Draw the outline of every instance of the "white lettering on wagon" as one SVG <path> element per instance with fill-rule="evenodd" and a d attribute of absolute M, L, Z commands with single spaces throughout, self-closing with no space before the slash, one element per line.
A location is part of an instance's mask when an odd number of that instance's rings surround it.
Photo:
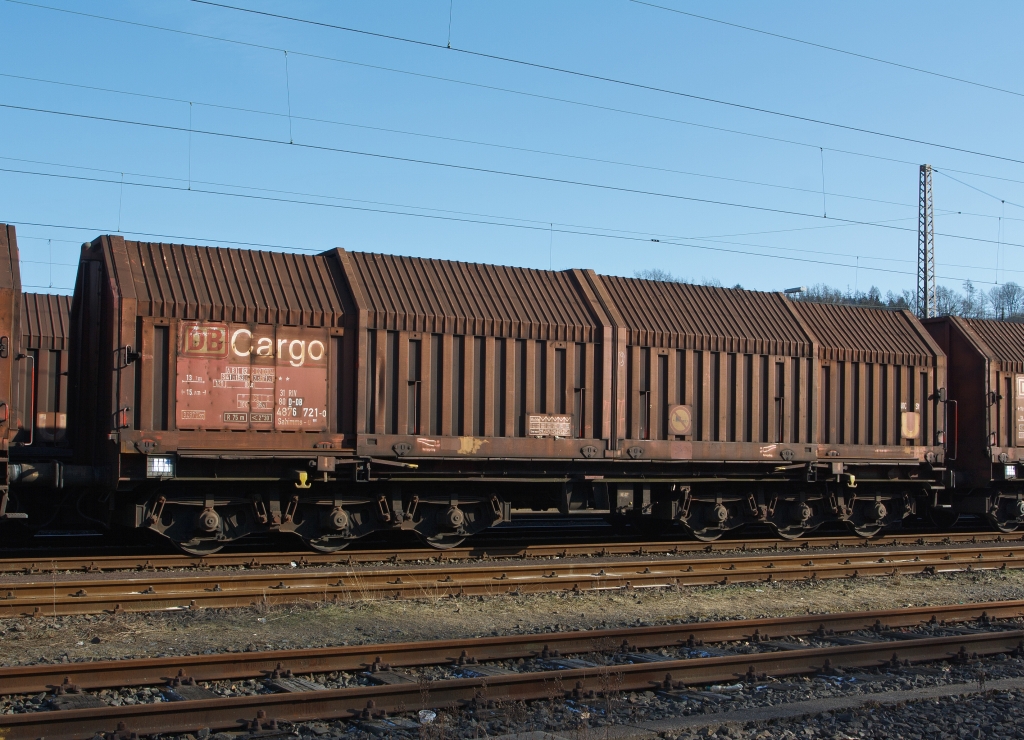
<path fill-rule="evenodd" d="M 329 424 L 327 400 L 328 340 L 326 328 L 288 327 L 191 322 L 181 322 L 177 356 L 177 429 L 194 429 L 326 431 Z"/>
<path fill-rule="evenodd" d="M 324 342 L 318 339 L 313 339 L 308 343 L 303 339 L 278 338 L 276 356 L 279 360 L 286 357 L 284 349 L 287 348 L 287 358 L 291 367 L 299 367 L 303 366 L 307 357 L 314 362 L 322 361 L 326 355 L 326 346 Z M 234 331 L 231 336 L 230 346 L 232 354 L 238 357 L 244 357 L 254 355 L 261 357 L 269 357 L 273 355 L 273 341 L 268 337 L 259 337 L 253 347 L 253 334 L 248 328 L 239 328 Z"/>

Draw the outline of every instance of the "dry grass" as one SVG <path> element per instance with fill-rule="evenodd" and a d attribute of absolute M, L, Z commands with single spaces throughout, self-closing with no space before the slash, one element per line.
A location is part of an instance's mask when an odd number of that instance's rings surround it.
<path fill-rule="evenodd" d="M 729 618 L 745 618 L 906 607 L 912 605 L 957 603 L 1006 599 L 1024 599 L 1024 570 L 950 575 L 764 584 L 744 584 L 663 591 L 641 590 L 574 595 L 562 594 L 443 598 L 425 591 L 421 600 L 319 601 L 296 605 L 261 604 L 250 609 L 130 614 L 117 617 L 82 617 L 0 620 L 0 661 L 9 664 L 49 660 L 178 654 L 233 650 L 256 650 L 431 639 L 452 639 L 499 634 L 608 627 Z"/>

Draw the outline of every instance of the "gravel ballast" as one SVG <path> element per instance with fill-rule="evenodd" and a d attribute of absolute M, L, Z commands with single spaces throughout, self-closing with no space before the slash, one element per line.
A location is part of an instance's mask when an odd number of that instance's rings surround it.
<path fill-rule="evenodd" d="M 1024 598 L 1024 572 L 1010 570 L 923 576 L 735 585 L 669 590 L 640 590 L 597 593 L 448 598 L 414 601 L 380 601 L 238 609 L 0 620 L 0 660 L 9 665 L 311 647 L 557 631 L 883 609 Z M 915 738 L 1024 737 L 1017 718 L 1022 688 L 1004 688 L 958 700 L 942 697 L 905 701 L 901 706 L 867 706 L 777 719 L 725 721 L 729 714 L 781 706 L 871 697 L 938 687 L 944 692 L 977 691 L 981 675 L 989 682 L 1024 681 L 1024 660 L 1008 657 L 969 665 L 953 664 L 854 675 L 785 680 L 716 688 L 701 687 L 673 696 L 652 692 L 627 692 L 585 705 L 555 697 L 542 701 L 438 713 L 436 720 L 422 725 L 416 716 L 388 718 L 381 723 L 331 722 L 294 726 L 281 722 L 281 737 L 405 737 L 468 738 L 527 732 L 546 732 L 567 738 L 620 737 L 623 731 L 650 737 L 733 737 L 782 738 L 910 737 Z M 165 700 L 157 687 L 104 692 L 103 702 L 121 705 Z M 264 692 L 266 688 L 254 680 L 208 685 L 217 695 L 227 696 Z M 0 713 L 38 711 L 47 696 L 0 699 Z M 352 676 L 313 676 L 330 687 L 353 685 Z M 690 727 L 673 727 L 672 722 L 711 714 L 722 716 Z M 192 739 L 241 737 L 240 733 L 199 733 Z M 449 668 L 424 669 L 425 677 L 447 678 Z"/>

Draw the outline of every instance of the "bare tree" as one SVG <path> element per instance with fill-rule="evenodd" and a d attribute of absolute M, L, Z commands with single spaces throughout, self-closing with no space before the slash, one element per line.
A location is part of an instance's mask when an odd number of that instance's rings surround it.
<path fill-rule="evenodd" d="M 633 273 L 635 278 L 656 281 L 700 285 L 707 287 L 723 287 L 722 283 L 719 279 L 712 277 L 704 277 L 698 282 L 689 278 L 674 275 L 670 272 L 659 268 L 646 268 L 648 269 L 637 270 Z M 742 289 L 742 285 L 738 284 L 731 286 L 735 289 Z"/>
<path fill-rule="evenodd" d="M 1024 322 L 1024 286 L 1011 282 L 996 286 L 986 291 L 977 287 L 970 281 L 965 281 L 960 291 L 947 286 L 938 286 L 936 293 L 936 313 L 940 316 L 948 315 L 976 319 L 994 319 L 1004 321 Z M 880 289 L 874 286 L 865 291 L 842 290 L 823 283 L 818 283 L 807 289 L 804 293 L 794 296 L 794 300 L 820 303 L 900 310 L 909 309 L 915 304 L 915 296 L 910 290 L 888 291 L 883 295 Z M 699 282 L 679 276 L 658 268 L 649 268 L 634 272 L 635 278 L 668 282 L 695 284 L 712 287 L 722 287 L 721 280 L 705 277 Z M 732 288 L 743 289 L 738 283 Z"/>
<path fill-rule="evenodd" d="M 986 304 L 988 303 L 986 295 L 979 289 L 974 286 L 970 280 L 963 282 L 962 306 L 960 315 L 969 318 L 987 318 Z"/>
<path fill-rule="evenodd" d="M 903 291 L 899 294 L 890 291 L 883 297 L 879 288 L 873 286 L 866 291 L 845 291 L 820 283 L 810 287 L 807 291 L 797 297 L 797 300 L 818 303 L 892 309 L 894 310 L 908 308 L 911 303 L 912 296 L 909 291 Z"/>
<path fill-rule="evenodd" d="M 1024 318 L 1024 288 L 1013 282 L 1008 282 L 990 289 L 988 299 L 991 306 L 993 318 L 1005 321 L 1018 321 Z"/>
<path fill-rule="evenodd" d="M 638 270 L 634 272 L 634 277 L 640 279 L 664 282 L 688 282 L 687 280 L 672 275 L 672 273 L 658 268 L 648 268 L 646 269 Z"/>

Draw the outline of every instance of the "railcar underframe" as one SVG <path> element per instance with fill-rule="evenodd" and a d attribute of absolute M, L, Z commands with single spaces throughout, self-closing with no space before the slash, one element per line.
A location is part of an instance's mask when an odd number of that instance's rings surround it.
<path fill-rule="evenodd" d="M 54 463 L 22 464 L 15 471 L 20 492 L 33 486 L 78 488 L 87 501 L 85 510 L 106 518 L 109 524 L 151 530 L 192 554 L 212 553 L 244 535 L 278 533 L 296 536 L 318 551 L 335 551 L 377 530 L 405 530 L 439 550 L 459 544 L 466 537 L 510 519 L 512 510 L 558 510 L 564 514 L 603 514 L 616 523 L 710 539 L 748 524 L 767 524 L 783 538 L 797 538 L 828 522 L 844 522 L 860 536 L 870 537 L 939 502 L 943 467 L 907 459 L 778 461 L 754 463 L 634 460 L 547 460 L 443 458 L 392 460 L 352 455 L 298 458 L 233 455 L 173 456 L 125 455 L 117 487 L 89 484 L 90 476 L 102 477 L 102 472 Z M 148 478 L 145 474 L 154 457 L 174 463 Z"/>

